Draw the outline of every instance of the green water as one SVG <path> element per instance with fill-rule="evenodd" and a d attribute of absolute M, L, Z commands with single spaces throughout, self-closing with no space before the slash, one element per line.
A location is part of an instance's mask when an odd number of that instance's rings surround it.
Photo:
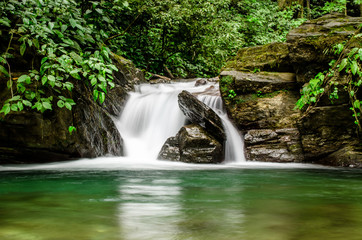
<path fill-rule="evenodd" d="M 169 239 L 211 240 L 215 239 L 276 240 L 310 240 L 331 239 L 358 240 L 362 239 L 362 171 L 341 169 L 276 169 L 245 169 L 229 168 L 231 169 L 167 170 L 85 170 L 81 171 L 63 170 L 45 170 L 0 171 L 0 240 L 77 240 L 150 239 L 154 240 Z"/>

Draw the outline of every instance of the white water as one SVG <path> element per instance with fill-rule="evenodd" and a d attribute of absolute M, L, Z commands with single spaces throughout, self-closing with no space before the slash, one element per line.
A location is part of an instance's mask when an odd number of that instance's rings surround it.
<path fill-rule="evenodd" d="M 198 99 L 203 102 L 215 111 L 222 120 L 224 129 L 227 137 L 225 144 L 225 162 L 245 162 L 244 147 L 244 143 L 242 137 L 231 121 L 230 121 L 224 108 L 222 100 L 220 96 L 206 95 L 198 95 Z"/>
<path fill-rule="evenodd" d="M 194 82 L 188 82 L 186 83 L 163 84 L 153 85 L 140 85 L 136 92 L 131 93 L 120 119 L 116 123 L 119 130 L 124 141 L 125 155 L 128 157 L 138 159 L 149 159 L 149 161 L 156 161 L 158 154 L 166 140 L 170 137 L 176 135 L 179 130 L 186 122 L 186 118 L 178 107 L 178 95 L 182 90 L 186 90 L 190 92 L 203 92 L 208 88 L 210 88 L 210 84 L 198 87 L 194 87 Z M 206 94 L 198 94 L 200 100 L 209 106 L 219 115 L 223 122 L 227 140 L 225 150 L 225 162 L 245 162 L 242 137 L 230 121 L 224 111 L 221 98 L 216 96 Z M 218 89 L 217 84 L 214 88 Z"/>
<path fill-rule="evenodd" d="M 242 138 L 232 124 L 227 118 L 220 97 L 212 95 L 206 95 L 198 94 L 199 98 L 215 110 L 219 115 L 223 121 L 227 137 L 226 148 L 226 164 L 191 164 L 178 162 L 164 161 L 158 161 L 156 158 L 162 146 L 168 137 L 175 135 L 184 124 L 186 120 L 183 114 L 179 109 L 177 99 L 178 94 L 183 90 L 200 93 L 205 91 L 211 85 L 206 86 L 194 87 L 194 82 L 182 83 L 158 85 L 141 85 L 136 92 L 131 93 L 122 115 L 120 118 L 115 120 L 118 127 L 124 140 L 126 157 L 115 157 L 111 156 L 92 159 L 81 159 L 73 161 L 42 164 L 34 164 L 10 165 L 0 166 L 0 171 L 31 170 L 87 170 L 91 169 L 114 170 L 184 170 L 207 169 L 254 168 L 324 168 L 327 167 L 311 164 L 289 163 L 245 162 L 243 151 L 243 142 Z M 215 89 L 218 88 L 216 84 Z"/>

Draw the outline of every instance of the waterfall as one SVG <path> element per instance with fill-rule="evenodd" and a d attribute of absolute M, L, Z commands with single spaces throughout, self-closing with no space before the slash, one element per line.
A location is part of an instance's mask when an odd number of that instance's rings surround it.
<path fill-rule="evenodd" d="M 243 140 L 240 134 L 231 121 L 230 121 L 224 108 L 222 100 L 220 96 L 206 95 L 198 95 L 198 99 L 203 102 L 215 111 L 222 120 L 226 136 L 225 149 L 225 162 L 245 162 L 244 149 L 244 145 Z"/>
<path fill-rule="evenodd" d="M 198 93 L 199 100 L 203 101 L 219 115 L 223 122 L 227 139 L 226 143 L 225 156 L 226 162 L 235 161 L 240 162 L 245 160 L 243 150 L 243 141 L 240 135 L 228 118 L 223 107 L 221 97 L 217 96 L 211 96 L 204 92 L 210 85 L 194 87 L 195 82 L 180 82 L 180 83 L 148 85 L 150 84 L 139 85 L 137 90 L 131 93 L 120 118 L 115 122 L 124 140 L 124 151 L 126 156 L 132 158 L 140 160 L 145 159 L 148 161 L 157 161 L 157 157 L 160 150 L 167 139 L 172 136 L 175 136 L 180 129 L 186 122 L 186 118 L 179 108 L 178 103 L 178 95 L 182 90 L 186 90 L 192 93 Z M 217 84 L 214 88 L 218 88 Z"/>

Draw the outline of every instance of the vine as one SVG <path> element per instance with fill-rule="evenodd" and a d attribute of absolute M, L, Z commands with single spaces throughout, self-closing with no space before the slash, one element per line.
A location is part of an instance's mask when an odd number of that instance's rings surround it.
<path fill-rule="evenodd" d="M 362 47 L 351 47 L 352 42 L 360 43 L 362 37 L 361 30 L 362 24 L 359 28 L 348 41 L 336 44 L 333 48 L 335 54 L 339 56 L 337 59 L 331 61 L 329 70 L 319 73 L 312 79 L 309 82 L 301 91 L 301 97 L 296 104 L 296 108 L 302 109 L 306 109 L 303 116 L 307 115 L 313 107 L 315 107 L 322 97 L 327 93 L 331 103 L 334 100 L 339 98 L 339 83 L 338 78 L 344 77 L 348 80 L 344 87 L 344 88 L 348 93 L 350 104 L 350 109 L 353 113 L 354 122 L 358 129 L 358 133 L 362 132 L 361 118 L 362 110 L 362 104 L 361 97 L 358 92 L 362 83 L 362 69 L 361 65 L 362 59 Z"/>

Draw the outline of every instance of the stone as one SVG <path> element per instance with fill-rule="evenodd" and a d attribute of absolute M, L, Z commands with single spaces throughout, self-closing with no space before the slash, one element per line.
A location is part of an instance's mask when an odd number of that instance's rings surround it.
<path fill-rule="evenodd" d="M 179 144 L 178 139 L 177 137 L 172 137 L 168 138 L 162 147 L 160 152 L 158 156 L 158 159 L 163 160 L 176 161 L 180 161 L 181 159 L 180 148 Z"/>
<path fill-rule="evenodd" d="M 287 36 L 287 44 L 289 44 L 289 54 L 290 64 L 292 65 L 297 76 L 297 81 L 302 84 L 307 82 L 319 72 L 323 71 L 329 68 L 329 62 L 336 57 L 332 52 L 335 44 L 348 40 L 358 28 L 362 21 L 362 17 L 346 17 L 341 14 L 329 14 L 319 18 L 308 21 L 301 25 L 301 26 L 290 31 Z M 358 46 L 359 44 L 357 42 L 350 44 L 350 47 Z"/>
<path fill-rule="evenodd" d="M 222 144 L 220 143 L 203 128 L 196 124 L 193 124 L 182 127 L 175 137 L 172 137 L 168 139 L 162 148 L 158 156 L 158 158 L 162 160 L 177 161 L 189 163 L 219 163 L 223 161 L 224 154 Z"/>
<path fill-rule="evenodd" d="M 197 79 L 195 83 L 195 87 L 196 86 L 206 85 L 207 84 L 207 80 L 205 79 Z"/>
<path fill-rule="evenodd" d="M 356 128 L 352 115 L 349 109 L 348 105 L 338 105 L 334 106 L 326 106 L 313 108 L 308 115 L 302 118 L 298 122 L 298 128 L 301 135 L 301 139 L 306 159 L 310 161 L 315 161 L 315 159 L 321 158 L 334 152 L 337 151 L 345 146 L 349 145 L 356 140 L 355 132 Z"/>
<path fill-rule="evenodd" d="M 249 72 L 258 71 L 267 71 L 290 72 L 293 70 L 291 65 L 289 62 L 289 49 L 288 44 L 284 43 L 273 43 L 265 45 L 245 48 L 240 49 L 237 53 L 236 57 L 232 60 L 227 63 L 223 70 L 228 71 L 232 70 Z"/>
<path fill-rule="evenodd" d="M 179 106 L 182 111 L 187 118 L 193 123 L 198 124 L 203 127 L 206 131 L 214 137 L 220 142 L 224 142 L 226 140 L 225 131 L 224 132 L 222 121 L 218 115 L 209 107 L 205 104 L 198 100 L 195 96 L 190 93 L 186 91 L 182 91 L 178 96 L 178 100 Z"/>
<path fill-rule="evenodd" d="M 257 93 L 262 94 L 271 93 L 280 90 L 294 90 L 298 88 L 295 82 L 295 73 L 277 72 L 268 72 L 252 73 L 237 71 L 224 71 L 220 73 L 220 78 L 228 76 L 232 77 L 233 81 L 233 88 L 236 93 L 240 94 Z"/>
<path fill-rule="evenodd" d="M 275 130 L 267 129 L 255 129 L 247 131 L 245 135 L 246 153 L 247 159 L 251 161 L 276 162 L 300 162 L 304 160 L 302 147 L 301 144 L 298 129 L 294 128 L 287 128 L 285 129 L 279 129 Z"/>

